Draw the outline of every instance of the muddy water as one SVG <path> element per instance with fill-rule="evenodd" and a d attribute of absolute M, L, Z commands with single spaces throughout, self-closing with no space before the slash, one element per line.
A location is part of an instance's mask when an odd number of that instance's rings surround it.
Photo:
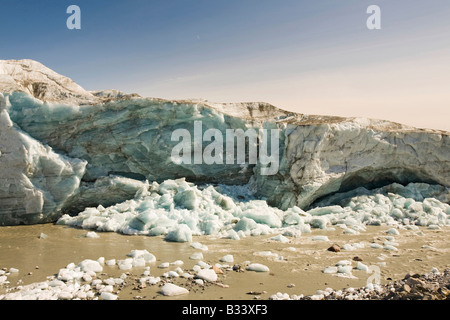
<path fill-rule="evenodd" d="M 203 261 L 211 264 L 220 263 L 220 258 L 227 254 L 234 255 L 234 264 L 240 264 L 244 269 L 247 262 L 261 263 L 270 267 L 270 272 L 246 272 L 227 271 L 219 275 L 219 282 L 227 287 L 210 284 L 203 286 L 193 284 L 191 279 L 178 278 L 170 281 L 190 289 L 190 294 L 174 298 L 170 298 L 159 295 L 159 286 L 149 286 L 138 290 L 136 280 L 143 275 L 144 268 L 133 268 L 127 278 L 125 287 L 118 293 L 120 299 L 205 299 L 211 300 L 222 299 L 230 299 L 237 300 L 259 298 L 266 299 L 277 292 L 308 295 L 313 294 L 319 289 L 330 287 L 336 289 L 365 286 L 370 275 L 364 271 L 354 270 L 352 279 L 321 273 L 325 267 L 334 265 L 341 260 L 351 260 L 357 255 L 365 265 L 376 265 L 381 262 L 385 262 L 385 266 L 380 266 L 381 274 L 380 281 L 383 285 L 391 279 L 400 279 L 408 272 L 425 273 L 436 267 L 440 270 L 450 267 L 450 228 L 435 230 L 423 228 L 418 231 L 400 230 L 400 235 L 394 236 L 398 251 L 370 248 L 370 243 L 375 242 L 384 244 L 387 227 L 368 227 L 366 231 L 358 235 L 343 234 L 342 229 L 337 228 L 333 231 L 313 229 L 312 233 L 296 238 L 290 238 L 290 243 L 282 243 L 270 239 L 273 235 L 268 236 L 248 237 L 240 240 L 220 239 L 206 236 L 194 237 L 194 241 L 207 245 L 207 252 L 192 248 L 189 243 L 176 243 L 163 241 L 163 237 L 129 236 L 112 233 L 97 233 L 101 238 L 94 239 L 85 237 L 87 230 L 49 224 L 44 225 L 5 227 L 0 227 L 0 268 L 18 268 L 19 272 L 8 277 L 12 288 L 18 283 L 27 284 L 44 280 L 71 262 L 77 263 L 85 259 L 125 259 L 127 253 L 135 249 L 145 249 L 157 256 L 157 262 L 151 265 L 151 276 L 160 276 L 165 272 L 177 268 L 173 266 L 162 270 L 158 266 L 161 262 L 185 261 L 181 268 L 189 271 L 198 261 L 189 259 L 194 252 L 203 252 Z M 364 248 L 351 251 L 331 252 L 326 249 L 332 244 L 357 243 L 365 243 Z M 115 266 L 105 266 L 101 278 L 120 276 L 123 272 Z M 254 255 L 262 251 L 270 251 L 277 254 L 278 258 Z M 313 241 L 312 237 L 318 235 L 327 235 L 330 241 Z M 433 246 L 435 249 L 422 248 L 423 245 Z M 6 287 L 2 286 L 0 292 L 4 294 Z M 39 237 L 42 232 L 47 238 Z M 379 259 L 380 255 L 384 255 L 384 260 Z"/>

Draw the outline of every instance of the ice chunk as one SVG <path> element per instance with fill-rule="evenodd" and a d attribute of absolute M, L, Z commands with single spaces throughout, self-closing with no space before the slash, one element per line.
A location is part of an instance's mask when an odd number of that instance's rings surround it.
<path fill-rule="evenodd" d="M 212 269 L 201 269 L 196 275 L 197 278 L 201 279 L 206 281 L 213 282 L 217 281 L 218 278 L 216 272 Z"/>
<path fill-rule="evenodd" d="M 278 254 L 276 253 L 274 253 L 270 251 L 261 251 L 257 252 L 254 252 L 254 255 L 261 256 L 276 258 L 278 257 Z"/>
<path fill-rule="evenodd" d="M 132 269 L 133 265 L 132 266 L 133 260 L 133 258 L 126 258 L 128 259 L 118 260 L 117 263 L 120 270 L 128 270 Z"/>
<path fill-rule="evenodd" d="M 132 262 L 132 266 L 135 267 L 144 267 L 146 263 L 146 261 L 142 258 L 134 258 Z"/>
<path fill-rule="evenodd" d="M 207 251 L 208 249 L 208 247 L 207 246 L 202 244 L 198 242 L 194 242 L 190 243 L 190 246 L 196 249 L 201 249 L 199 250 Z"/>
<path fill-rule="evenodd" d="M 152 254 L 150 253 L 145 249 L 141 250 L 133 250 L 129 253 L 126 255 L 134 259 L 140 258 L 144 259 L 146 263 L 151 263 L 156 262 L 156 257 Z"/>
<path fill-rule="evenodd" d="M 220 259 L 221 262 L 232 263 L 234 262 L 234 258 L 233 255 L 229 254 L 224 256 Z"/>
<path fill-rule="evenodd" d="M 181 224 L 179 225 L 178 225 L 167 234 L 165 238 L 167 241 L 180 242 L 192 242 L 192 230 L 185 224 Z"/>
<path fill-rule="evenodd" d="M 289 239 L 288 239 L 282 235 L 279 235 L 275 236 L 269 239 L 271 240 L 278 241 L 284 243 L 290 242 L 289 241 Z"/>
<path fill-rule="evenodd" d="M 168 277 L 178 277 L 181 275 L 177 274 L 179 273 L 173 270 L 172 270 L 168 272 Z"/>
<path fill-rule="evenodd" d="M 78 264 L 78 267 L 80 267 L 81 271 L 86 272 L 87 272 L 91 271 L 96 273 L 101 272 L 103 271 L 103 267 L 101 265 L 98 261 L 90 260 L 91 259 L 86 259 L 84 260 Z"/>
<path fill-rule="evenodd" d="M 397 229 L 391 228 L 385 232 L 388 234 L 395 235 L 399 235 L 399 231 Z"/>
<path fill-rule="evenodd" d="M 147 281 L 150 285 L 154 285 L 160 282 L 161 281 L 160 277 L 149 277 Z"/>
<path fill-rule="evenodd" d="M 234 230 L 230 230 L 228 233 L 228 238 L 234 240 L 240 240 L 240 237 L 238 233 Z"/>
<path fill-rule="evenodd" d="M 252 263 L 246 267 L 246 270 L 258 272 L 269 272 L 269 268 L 266 266 L 262 264 L 258 263 Z"/>
<path fill-rule="evenodd" d="M 207 263 L 203 261 L 198 261 L 197 264 L 199 266 L 202 268 L 210 268 L 210 265 Z"/>
<path fill-rule="evenodd" d="M 288 237 L 292 237 L 297 238 L 295 237 L 300 237 L 302 233 L 300 228 L 296 226 L 289 228 L 289 227 L 285 229 L 282 235 Z"/>
<path fill-rule="evenodd" d="M 328 266 L 330 267 L 326 267 L 322 272 L 328 274 L 333 274 L 338 272 L 338 267 L 332 266 Z"/>
<path fill-rule="evenodd" d="M 179 295 L 188 294 L 189 292 L 188 290 L 184 288 L 171 283 L 166 283 L 161 289 L 161 293 L 166 296 L 175 296 Z"/>
<path fill-rule="evenodd" d="M 91 231 L 86 234 L 86 238 L 99 238 L 99 235 L 95 232 Z"/>
<path fill-rule="evenodd" d="M 180 266 L 184 264 L 185 263 L 181 260 L 177 260 L 172 262 L 171 261 L 170 265 Z"/>
<path fill-rule="evenodd" d="M 366 271 L 367 272 L 369 270 L 367 265 L 364 264 L 359 261 L 358 262 L 356 268 L 357 269 L 362 271 Z"/>
<path fill-rule="evenodd" d="M 180 275 L 182 275 L 184 272 L 182 268 L 178 267 L 174 270 L 174 271 L 178 273 Z"/>
<path fill-rule="evenodd" d="M 396 251 L 398 250 L 395 246 L 388 244 L 389 245 L 385 245 L 384 248 L 385 250 Z"/>
<path fill-rule="evenodd" d="M 118 296 L 110 292 L 102 292 L 101 295 L 101 299 L 104 300 L 117 300 L 118 298 Z"/>
<path fill-rule="evenodd" d="M 308 220 L 309 225 L 314 228 L 316 228 L 325 229 L 329 221 L 327 217 L 312 217 L 312 218 Z"/>
<path fill-rule="evenodd" d="M 336 265 L 337 266 L 348 266 L 352 264 L 351 261 L 347 260 L 341 260 L 337 262 Z"/>
<path fill-rule="evenodd" d="M 203 255 L 202 252 L 195 252 L 197 253 L 193 253 L 189 258 L 193 260 L 199 260 L 203 259 Z"/>
<path fill-rule="evenodd" d="M 39 239 L 47 239 L 48 237 L 46 234 L 42 233 L 39 235 Z"/>
<path fill-rule="evenodd" d="M 339 265 L 338 268 L 338 273 L 349 274 L 353 273 L 352 272 L 352 266 L 350 265 Z"/>
<path fill-rule="evenodd" d="M 329 241 L 328 237 L 323 235 L 317 235 L 319 236 L 315 236 L 311 238 L 311 240 L 316 241 Z"/>
<path fill-rule="evenodd" d="M 114 266 L 116 264 L 116 260 L 114 259 L 108 259 L 110 260 L 106 260 L 105 263 L 107 266 Z"/>

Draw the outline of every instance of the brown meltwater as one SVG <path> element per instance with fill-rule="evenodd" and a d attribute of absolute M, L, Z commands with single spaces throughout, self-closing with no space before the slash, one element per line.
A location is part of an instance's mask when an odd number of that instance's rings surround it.
<path fill-rule="evenodd" d="M 240 240 L 222 239 L 209 236 L 194 236 L 194 241 L 207 246 L 208 250 L 195 249 L 188 243 L 166 242 L 162 236 L 154 237 L 97 232 L 100 238 L 86 238 L 87 230 L 51 224 L 29 226 L 0 227 L 0 268 L 16 268 L 20 271 L 8 276 L 9 285 L 0 285 L 0 294 L 5 293 L 7 289 L 45 280 L 72 262 L 77 264 L 86 258 L 96 260 L 101 257 L 119 260 L 127 258 L 126 254 L 135 249 L 145 249 L 156 256 L 156 263 L 149 264 L 151 276 L 160 276 L 178 266 L 172 265 L 164 269 L 157 267 L 164 262 L 183 261 L 182 269 L 194 275 L 193 267 L 198 261 L 189 258 L 195 253 L 202 252 L 204 262 L 211 264 L 228 264 L 229 268 L 224 267 L 218 275 L 218 284 L 206 283 L 202 285 L 194 283 L 193 279 L 179 278 L 161 278 L 189 289 L 189 294 L 176 297 L 165 297 L 159 293 L 159 284 L 139 287 L 139 278 L 143 277 L 144 267 L 136 267 L 127 271 L 121 270 L 116 266 L 104 266 L 99 278 L 117 277 L 128 272 L 124 286 L 114 292 L 121 299 L 204 299 L 210 300 L 223 299 L 229 300 L 266 299 L 277 292 L 310 295 L 329 287 L 337 290 L 349 287 L 364 287 L 371 273 L 353 269 L 351 278 L 322 273 L 323 268 L 335 265 L 338 261 L 349 260 L 355 268 L 358 259 L 367 266 L 375 265 L 380 267 L 380 284 L 402 278 L 407 272 L 428 273 L 434 266 L 440 270 L 450 267 L 450 228 L 446 227 L 438 230 L 432 230 L 420 227 L 419 231 L 401 230 L 399 235 L 393 236 L 397 251 L 371 248 L 370 243 L 383 244 L 386 240 L 386 226 L 370 226 L 358 235 L 344 234 L 342 229 L 326 230 L 315 229 L 296 238 L 288 237 L 288 243 L 271 240 L 276 234 L 261 236 L 247 237 Z M 349 251 L 332 252 L 327 250 L 334 243 L 341 247 L 348 243 L 361 243 L 364 247 Z M 260 263 L 270 268 L 269 272 L 245 271 L 246 266 L 250 263 Z M 233 255 L 234 261 L 230 263 L 220 262 L 221 257 L 229 254 Z M 313 241 L 315 235 L 326 235 L 330 241 Z M 240 265 L 241 272 L 231 270 L 232 265 Z"/>

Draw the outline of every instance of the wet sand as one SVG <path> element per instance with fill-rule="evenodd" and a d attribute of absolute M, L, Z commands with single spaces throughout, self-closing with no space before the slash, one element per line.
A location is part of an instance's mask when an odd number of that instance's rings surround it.
<path fill-rule="evenodd" d="M 45 280 L 72 262 L 76 264 L 85 259 L 125 259 L 127 253 L 135 249 L 145 249 L 156 256 L 157 262 L 150 265 L 151 276 L 159 276 L 170 270 L 174 270 L 176 265 L 162 270 L 157 266 L 163 262 L 183 261 L 182 269 L 189 271 L 199 261 L 188 259 L 194 252 L 203 252 L 203 261 L 210 264 L 221 263 L 220 258 L 227 254 L 234 255 L 234 262 L 228 265 L 239 264 L 245 269 L 246 262 L 260 263 L 269 267 L 271 272 L 264 272 L 224 270 L 217 282 L 226 286 L 207 283 L 203 285 L 193 284 L 193 280 L 182 278 L 171 278 L 170 281 L 190 290 L 189 294 L 176 297 L 166 297 L 158 293 L 160 287 L 156 285 L 138 289 L 138 280 L 142 275 L 145 267 L 136 267 L 129 271 L 125 286 L 117 293 L 122 300 L 134 299 L 165 300 L 169 299 L 210 300 L 224 299 L 229 300 L 267 299 L 278 292 L 282 293 L 311 295 L 328 287 L 336 290 L 351 287 L 355 288 L 365 286 L 370 273 L 354 269 L 352 273 L 355 278 L 345 278 L 321 272 L 326 266 L 334 266 L 339 260 L 349 260 L 356 264 L 352 259 L 357 256 L 368 266 L 384 262 L 386 266 L 380 266 L 381 274 L 380 284 L 399 279 L 409 272 L 422 274 L 429 272 L 434 266 L 441 271 L 450 267 L 450 228 L 446 227 L 438 230 L 431 230 L 421 226 L 419 231 L 401 230 L 399 235 L 394 235 L 394 242 L 398 243 L 398 251 L 371 248 L 370 243 L 374 242 L 382 244 L 386 241 L 386 231 L 391 227 L 383 226 L 370 226 L 358 235 L 343 234 L 343 229 L 337 228 L 333 231 L 313 229 L 311 233 L 295 238 L 289 238 L 288 244 L 269 239 L 277 234 L 244 238 L 240 240 L 222 239 L 206 236 L 196 236 L 193 241 L 208 245 L 208 250 L 204 251 L 191 247 L 189 243 L 176 243 L 164 241 L 162 237 L 130 236 L 113 233 L 105 233 L 97 232 L 100 238 L 86 238 L 87 230 L 49 224 L 43 225 L 6 227 L 0 227 L 0 268 L 18 268 L 19 272 L 8 277 L 10 286 L 0 286 L 0 294 L 4 293 L 8 287 L 15 287 L 19 283 L 24 285 Z M 364 248 L 348 251 L 333 252 L 326 250 L 333 244 L 341 245 L 364 242 Z M 99 278 L 117 277 L 126 271 L 119 270 L 117 266 L 105 266 Z M 283 258 L 272 258 L 253 254 L 262 251 L 270 251 Z M 330 241 L 313 241 L 312 237 L 318 235 L 326 235 Z M 39 237 L 41 233 L 47 235 L 45 239 Z M 434 248 L 422 248 L 423 244 Z M 384 260 L 377 259 L 383 254 Z"/>

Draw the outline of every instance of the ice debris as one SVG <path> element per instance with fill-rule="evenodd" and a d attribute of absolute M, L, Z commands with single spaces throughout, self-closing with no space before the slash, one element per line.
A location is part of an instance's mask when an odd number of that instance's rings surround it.
<path fill-rule="evenodd" d="M 283 234 L 296 236 L 310 232 L 312 228 L 330 229 L 330 225 L 340 227 L 347 233 L 356 234 L 366 229 L 365 225 L 386 225 L 392 227 L 387 231 L 387 235 L 395 235 L 399 233 L 398 229 L 404 228 L 413 229 L 418 226 L 441 226 L 450 225 L 450 205 L 428 196 L 438 196 L 435 186 L 422 183 L 413 183 L 401 188 L 394 184 L 358 195 L 352 192 L 337 196 L 339 205 L 316 207 L 306 212 L 295 206 L 287 210 L 283 210 L 270 206 L 263 200 L 240 201 L 230 195 L 232 188 L 228 188 L 228 195 L 222 194 L 212 185 L 201 187 L 182 179 L 151 183 L 133 199 L 108 207 L 88 208 L 76 216 L 63 215 L 56 223 L 100 231 L 110 231 L 126 234 L 151 235 L 165 235 L 166 241 L 192 242 L 195 235 L 211 235 L 238 240 L 247 236 L 278 234 L 271 239 L 284 242 L 288 240 Z M 329 241 L 326 235 L 312 237 L 313 240 Z M 200 250 L 207 250 L 200 244 L 196 244 Z M 396 189 L 400 194 L 388 192 Z M 344 250 L 351 250 L 350 246 Z"/>

